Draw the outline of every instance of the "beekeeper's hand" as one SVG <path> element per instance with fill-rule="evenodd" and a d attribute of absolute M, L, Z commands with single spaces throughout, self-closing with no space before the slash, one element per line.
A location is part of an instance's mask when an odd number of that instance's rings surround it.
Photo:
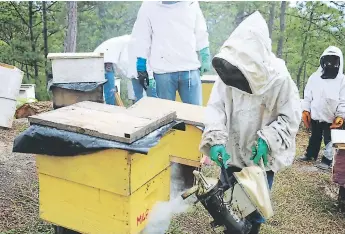
<path fill-rule="evenodd" d="M 149 87 L 151 88 L 155 88 L 156 87 L 156 83 L 154 78 L 150 78 L 149 81 Z"/>
<path fill-rule="evenodd" d="M 268 153 L 269 149 L 267 144 L 263 139 L 259 138 L 257 143 L 257 147 L 255 146 L 252 147 L 252 157 L 249 159 L 252 160 L 257 165 L 259 165 L 259 163 L 262 157 L 265 166 L 267 166 L 268 160 Z"/>
<path fill-rule="evenodd" d="M 200 75 L 202 76 L 205 72 L 210 71 L 211 65 L 210 52 L 209 47 L 207 47 L 199 51 L 200 56 L 201 58 L 201 62 Z"/>
<path fill-rule="evenodd" d="M 330 127 L 331 129 L 335 129 L 339 128 L 343 125 L 344 121 L 342 117 L 336 117 L 333 122 L 331 126 Z"/>
<path fill-rule="evenodd" d="M 302 119 L 306 128 L 309 129 L 310 127 L 311 119 L 310 112 L 306 111 L 303 111 L 302 115 Z"/>
<path fill-rule="evenodd" d="M 149 86 L 149 82 L 148 73 L 145 71 L 138 71 L 138 78 L 139 82 L 144 89 L 147 90 L 148 86 Z"/>
<path fill-rule="evenodd" d="M 149 85 L 149 78 L 146 66 L 146 59 L 139 57 L 138 59 L 137 57 L 136 69 L 137 67 L 138 78 L 139 82 L 146 91 Z"/>
<path fill-rule="evenodd" d="M 221 162 L 218 160 L 221 159 L 223 163 L 225 168 L 227 168 L 228 167 L 227 162 L 230 159 L 230 155 L 226 152 L 226 148 L 222 145 L 214 145 L 216 146 L 212 146 L 210 150 L 210 156 L 211 160 L 215 162 L 218 166 L 221 166 Z"/>

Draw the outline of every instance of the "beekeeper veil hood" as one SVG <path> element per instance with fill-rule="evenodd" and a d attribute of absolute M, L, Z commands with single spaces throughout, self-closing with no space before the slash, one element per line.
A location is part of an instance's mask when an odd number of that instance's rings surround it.
<path fill-rule="evenodd" d="M 271 42 L 269 35 L 268 27 L 266 22 L 260 13 L 257 11 L 245 19 L 233 32 L 221 48 L 219 53 L 213 59 L 212 64 L 220 77 L 225 84 L 250 94 L 259 95 L 266 91 L 279 76 L 279 68 L 284 66 L 275 66 L 278 60 L 272 52 L 271 49 Z"/>
<path fill-rule="evenodd" d="M 338 76 L 342 76 L 343 72 L 343 55 L 340 49 L 334 46 L 329 46 L 323 53 L 320 59 L 320 66 L 318 70 L 319 73 L 321 73 L 321 78 L 324 79 L 334 79 L 338 77 Z"/>

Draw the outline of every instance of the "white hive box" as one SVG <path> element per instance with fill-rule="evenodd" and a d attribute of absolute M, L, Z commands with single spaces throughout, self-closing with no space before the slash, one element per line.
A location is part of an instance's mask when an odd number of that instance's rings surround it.
<path fill-rule="evenodd" d="M 0 105 L 1 109 L 0 114 L 0 126 L 2 127 L 11 128 L 14 116 L 16 109 L 16 99 L 19 93 L 19 91 L 22 81 L 23 76 L 23 72 L 17 68 L 13 66 L 5 64 L 0 63 Z"/>
<path fill-rule="evenodd" d="M 24 99 L 35 99 L 35 84 L 22 84 L 20 88 L 19 94 L 18 97 Z"/>
<path fill-rule="evenodd" d="M 46 57 L 52 61 L 53 83 L 67 83 L 90 82 L 105 82 L 104 61 L 104 57 L 103 53 L 50 53 Z"/>

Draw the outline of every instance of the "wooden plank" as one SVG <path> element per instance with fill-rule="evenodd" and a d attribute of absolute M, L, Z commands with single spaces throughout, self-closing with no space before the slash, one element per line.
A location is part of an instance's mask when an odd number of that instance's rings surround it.
<path fill-rule="evenodd" d="M 121 112 L 125 109 L 126 109 L 125 107 L 115 106 L 110 105 L 106 104 L 100 104 L 96 102 L 88 101 L 85 101 L 74 104 L 73 106 L 87 109 L 99 111 L 110 113 L 117 113 Z"/>
<path fill-rule="evenodd" d="M 104 105 L 104 107 L 100 107 L 96 110 L 89 108 L 81 108 L 76 105 L 72 105 L 49 112 L 40 114 L 29 118 L 30 123 L 42 125 L 64 130 L 97 137 L 104 139 L 117 141 L 127 143 L 131 143 L 141 138 L 155 130 L 175 120 L 176 118 L 176 112 L 170 111 L 148 112 L 139 112 L 136 110 L 130 110 L 109 105 Z M 101 111 L 100 108 L 109 108 L 109 111 Z"/>
<path fill-rule="evenodd" d="M 102 53 L 98 53 L 93 52 L 89 53 L 49 53 L 47 57 L 47 59 L 52 59 L 50 60 L 57 59 L 76 59 L 93 58 L 103 58 L 104 56 L 104 54 Z"/>
<path fill-rule="evenodd" d="M 198 126 L 204 126 L 204 115 L 205 107 L 177 102 L 173 101 L 155 98 L 145 97 L 129 108 L 131 109 L 135 109 L 141 112 L 149 113 L 153 113 L 164 110 L 169 111 L 176 111 L 177 116 L 177 120 L 183 121 L 187 124 Z"/>
<path fill-rule="evenodd" d="M 337 149 L 345 149 L 345 144 L 339 143 L 338 144 L 334 144 Z"/>
<path fill-rule="evenodd" d="M 201 162 L 187 159 L 183 158 L 176 157 L 174 156 L 170 156 L 170 161 L 176 163 L 178 163 L 184 165 L 195 167 L 199 167 L 201 166 Z"/>

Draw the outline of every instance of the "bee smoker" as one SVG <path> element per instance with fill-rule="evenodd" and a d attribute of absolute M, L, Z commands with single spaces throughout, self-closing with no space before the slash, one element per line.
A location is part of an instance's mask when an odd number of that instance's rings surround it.
<path fill-rule="evenodd" d="M 212 216 L 213 220 L 211 223 L 213 229 L 221 227 L 223 228 L 225 234 L 248 234 L 252 227 L 251 223 L 245 218 L 240 218 L 232 208 L 231 203 L 232 197 L 229 202 L 225 199 L 224 192 L 228 190 L 233 191 L 233 186 L 237 183 L 235 178 L 232 175 L 230 179 L 223 164 L 222 163 L 222 171 L 225 177 L 227 183 L 224 187 L 220 181 L 211 183 L 211 181 L 206 179 L 198 170 L 193 172 L 198 182 L 198 184 L 189 190 L 182 194 L 182 198 L 185 199 L 191 195 L 195 193 L 198 200 L 209 213 Z"/>

